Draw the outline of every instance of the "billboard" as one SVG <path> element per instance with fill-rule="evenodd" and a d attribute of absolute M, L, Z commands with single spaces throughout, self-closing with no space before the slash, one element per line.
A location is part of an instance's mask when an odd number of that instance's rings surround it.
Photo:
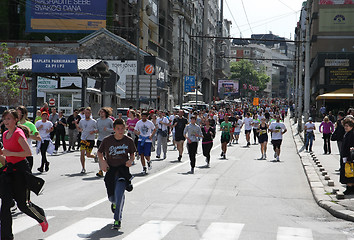
<path fill-rule="evenodd" d="M 319 5 L 339 5 L 354 4 L 354 1 L 352 0 L 319 0 Z"/>
<path fill-rule="evenodd" d="M 219 93 L 223 93 L 225 95 L 231 95 L 238 94 L 239 92 L 239 81 L 237 80 L 219 80 L 218 83 L 218 91 Z"/>
<path fill-rule="evenodd" d="M 106 27 L 106 14 L 107 0 L 26 0 L 26 32 L 50 32 L 73 33 L 86 32 L 95 31 Z"/>
<path fill-rule="evenodd" d="M 354 30 L 354 8 L 330 8 L 326 9 L 320 9 L 319 12 L 319 31 L 322 32 L 353 32 Z"/>

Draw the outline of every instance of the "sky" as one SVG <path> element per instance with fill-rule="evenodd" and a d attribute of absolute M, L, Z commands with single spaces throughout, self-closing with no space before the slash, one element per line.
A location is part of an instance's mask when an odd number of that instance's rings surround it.
<path fill-rule="evenodd" d="M 231 34 L 230 32 L 231 37 L 242 37 L 247 38 L 251 37 L 251 34 L 262 34 L 271 32 L 276 35 L 294 40 L 294 33 L 296 25 L 299 19 L 300 13 L 304 0 L 224 0 L 224 19 L 232 20 Z"/>

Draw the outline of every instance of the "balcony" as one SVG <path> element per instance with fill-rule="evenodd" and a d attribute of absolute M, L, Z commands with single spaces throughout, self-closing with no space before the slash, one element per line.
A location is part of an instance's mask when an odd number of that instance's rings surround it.
<path fill-rule="evenodd" d="M 149 40 L 148 43 L 148 48 L 152 50 L 157 53 L 158 53 L 158 49 L 159 45 L 153 41 L 151 40 Z"/>

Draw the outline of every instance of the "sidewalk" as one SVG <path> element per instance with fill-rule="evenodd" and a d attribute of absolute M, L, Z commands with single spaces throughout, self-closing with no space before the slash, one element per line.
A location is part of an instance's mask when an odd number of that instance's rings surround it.
<path fill-rule="evenodd" d="M 306 153 L 303 140 L 304 133 L 298 134 L 297 129 L 297 124 L 294 124 L 294 120 L 292 118 L 290 121 L 293 137 L 306 174 L 315 200 L 318 204 L 329 212 L 334 216 L 342 219 L 354 222 L 354 195 L 344 196 L 343 192 L 345 189 L 345 185 L 342 185 L 339 181 L 339 171 L 335 171 L 339 169 L 339 152 L 337 146 L 337 142 L 331 140 L 331 155 L 324 155 L 322 134 L 319 131 L 320 122 L 316 122 L 315 140 L 313 144 L 313 153 Z"/>

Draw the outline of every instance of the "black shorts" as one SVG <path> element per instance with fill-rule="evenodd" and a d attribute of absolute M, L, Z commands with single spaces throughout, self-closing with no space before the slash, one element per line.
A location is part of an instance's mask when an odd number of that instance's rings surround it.
<path fill-rule="evenodd" d="M 252 130 L 245 130 L 245 134 L 250 134 Z"/>
<path fill-rule="evenodd" d="M 274 148 L 276 149 L 277 147 L 279 150 L 282 143 L 282 140 L 280 139 L 276 140 L 272 140 L 271 143 L 272 143 Z"/>
<path fill-rule="evenodd" d="M 176 142 L 181 141 L 185 141 L 185 137 L 184 136 L 176 135 L 175 136 L 175 140 Z"/>
<path fill-rule="evenodd" d="M 268 142 L 268 135 L 267 134 L 263 134 L 259 136 L 258 139 L 260 144 L 265 143 L 263 142 Z"/>
<path fill-rule="evenodd" d="M 230 135 L 225 135 L 223 136 L 222 134 L 221 139 L 221 143 L 229 143 L 230 141 Z"/>

